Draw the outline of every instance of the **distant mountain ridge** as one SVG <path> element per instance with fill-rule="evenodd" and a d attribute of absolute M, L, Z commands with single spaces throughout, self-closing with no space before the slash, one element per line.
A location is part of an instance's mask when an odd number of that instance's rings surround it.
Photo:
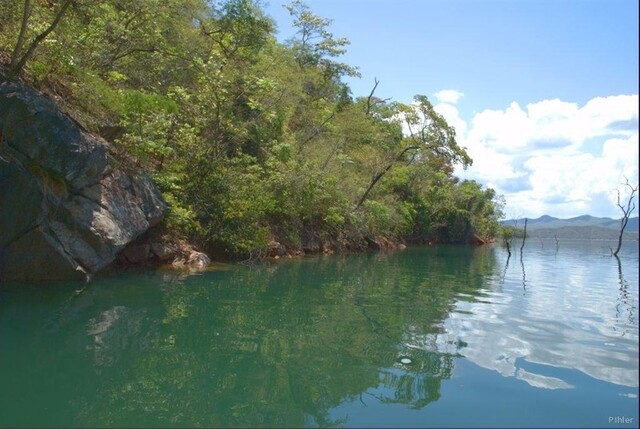
<path fill-rule="evenodd" d="M 588 215 L 584 215 L 567 219 L 560 219 L 548 215 L 544 215 L 538 218 L 527 220 L 527 232 L 529 236 L 545 238 L 546 237 L 596 239 L 612 239 L 617 238 L 620 226 L 620 219 L 615 219 L 604 217 L 596 217 Z M 624 237 L 630 239 L 638 239 L 639 227 L 639 217 L 629 218 L 625 231 Z M 524 228 L 525 218 L 503 220 L 500 224 L 515 226 L 520 229 Z"/>
<path fill-rule="evenodd" d="M 620 219 L 615 219 L 604 217 L 596 217 L 589 215 L 584 215 L 567 219 L 556 218 L 548 215 L 544 215 L 535 219 L 528 219 L 527 224 L 527 229 L 531 231 L 542 228 L 558 228 L 570 226 L 596 226 L 604 228 L 619 230 L 620 224 Z M 625 231 L 630 232 L 639 230 L 638 216 L 629 218 Z M 524 218 L 512 219 L 501 221 L 502 225 L 515 225 L 520 228 L 524 228 Z"/>

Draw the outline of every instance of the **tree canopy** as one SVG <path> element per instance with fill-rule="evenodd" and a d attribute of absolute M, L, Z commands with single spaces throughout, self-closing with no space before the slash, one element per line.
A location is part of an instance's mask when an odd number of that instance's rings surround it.
<path fill-rule="evenodd" d="M 321 248 L 326 242 L 339 249 L 359 248 L 377 240 L 464 242 L 472 232 L 487 238 L 496 235 L 502 203 L 493 190 L 452 176 L 455 164 L 470 165 L 473 161 L 456 140 L 455 130 L 438 114 L 426 96 L 418 94 L 412 104 L 377 99 L 374 94 L 354 97 L 343 78 L 358 75 L 357 68 L 339 61 L 349 42 L 329 32 L 330 20 L 316 16 L 301 0 L 294 0 L 287 7 L 297 32 L 291 40 L 280 44 L 275 37 L 275 25 L 256 0 L 103 0 L 18 0 L 0 3 L 0 51 L 6 79 L 23 79 L 55 97 L 59 104 L 87 129 L 112 141 L 133 165 L 152 174 L 171 207 L 166 226 L 199 241 L 220 254 L 236 257 L 265 255 L 274 241 L 290 249 Z"/>

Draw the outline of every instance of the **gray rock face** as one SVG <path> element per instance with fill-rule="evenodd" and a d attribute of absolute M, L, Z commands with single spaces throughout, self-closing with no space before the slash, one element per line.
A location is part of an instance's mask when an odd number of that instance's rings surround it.
<path fill-rule="evenodd" d="M 167 206 L 158 190 L 146 175 L 124 171 L 108 154 L 108 143 L 87 133 L 69 117 L 61 112 L 50 99 L 21 84 L 4 82 L 0 84 L 0 280 L 41 280 L 75 278 L 85 278 L 110 264 L 121 250 L 152 226 L 161 221 Z"/>

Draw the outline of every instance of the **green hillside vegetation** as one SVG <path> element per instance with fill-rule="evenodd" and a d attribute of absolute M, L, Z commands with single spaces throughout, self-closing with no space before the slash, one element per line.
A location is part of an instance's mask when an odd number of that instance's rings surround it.
<path fill-rule="evenodd" d="M 0 2 L 0 51 L 5 79 L 22 79 L 54 98 L 82 127 L 114 143 L 122 163 L 151 173 L 170 206 L 165 228 L 195 241 L 214 254 L 240 258 L 265 256 L 274 241 L 287 248 L 319 250 L 327 243 L 337 250 L 360 249 L 375 243 L 401 241 L 465 242 L 473 232 L 486 239 L 498 235 L 502 204 L 495 192 L 473 181 L 461 181 L 452 175 L 455 165 L 469 166 L 473 161 L 456 140 L 455 130 L 436 112 L 427 97 L 418 94 L 411 105 L 377 98 L 374 92 L 355 97 L 342 79 L 359 74 L 355 67 L 339 61 L 349 42 L 329 32 L 330 21 L 317 16 L 298 0 L 287 6 L 298 34 L 285 45 L 276 41 L 274 25 L 255 0 L 204 1 L 192 0 L 16 1 Z"/>

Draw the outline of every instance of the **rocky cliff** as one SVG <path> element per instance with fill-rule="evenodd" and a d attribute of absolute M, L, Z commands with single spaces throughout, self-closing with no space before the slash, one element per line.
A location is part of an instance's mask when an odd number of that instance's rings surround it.
<path fill-rule="evenodd" d="M 21 84 L 5 82 L 0 84 L 0 280 L 46 280 L 75 278 L 84 279 L 111 264 L 122 249 L 162 219 L 167 207 L 158 190 L 146 175 L 126 170 L 110 155 L 108 143 L 88 133 L 68 116 L 61 112 L 52 100 Z"/>

